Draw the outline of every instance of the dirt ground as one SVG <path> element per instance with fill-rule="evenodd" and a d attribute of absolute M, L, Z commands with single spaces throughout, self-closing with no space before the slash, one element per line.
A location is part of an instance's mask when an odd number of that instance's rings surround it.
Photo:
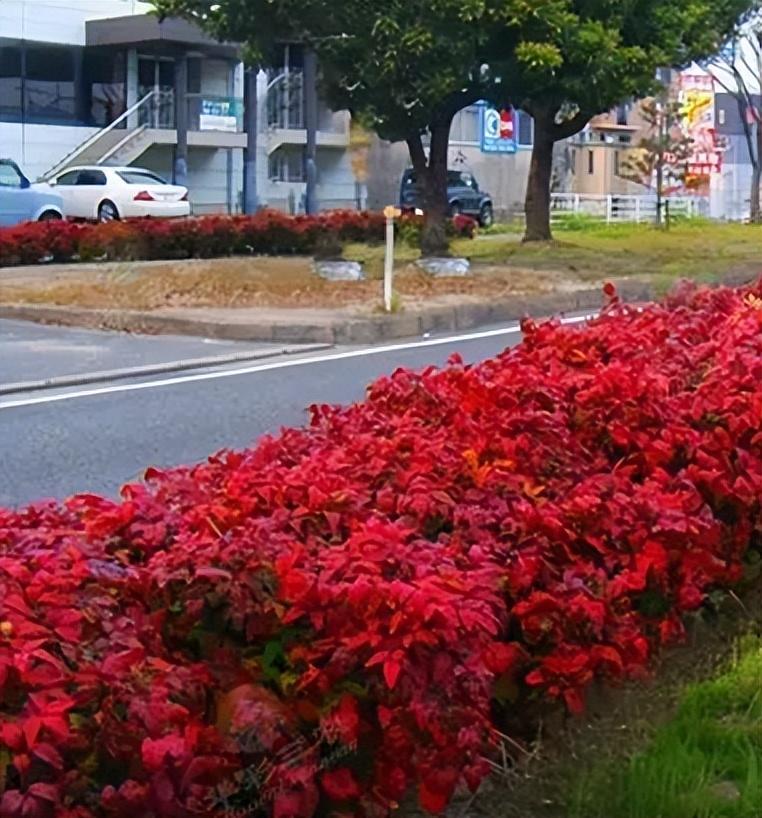
<path fill-rule="evenodd" d="M 371 271 L 366 280 L 359 282 L 328 282 L 313 272 L 311 259 L 299 257 L 237 258 L 164 262 L 126 262 L 95 265 L 63 265 L 56 268 L 19 268 L 0 272 L 0 303 L 21 303 L 71 305 L 99 309 L 130 309 L 151 310 L 169 307 L 199 307 L 208 306 L 232 308 L 271 307 L 334 308 L 356 306 L 372 307 L 381 300 L 381 278 Z M 524 270 L 485 263 L 474 263 L 472 275 L 466 278 L 434 278 L 404 260 L 395 271 L 395 291 L 403 307 L 444 296 L 458 296 L 460 300 L 589 288 L 592 284 L 567 272 L 547 270 Z"/>
<path fill-rule="evenodd" d="M 710 678 L 728 661 L 734 649 L 736 637 L 749 632 L 762 633 L 762 581 L 758 575 L 743 593 L 717 596 L 709 613 L 697 614 L 687 624 L 686 643 L 668 651 L 656 662 L 651 680 L 629 684 L 620 689 L 601 686 L 594 688 L 588 698 L 586 714 L 578 718 L 566 718 L 560 711 L 541 727 L 541 734 L 528 757 L 506 748 L 520 762 L 492 775 L 475 798 L 463 797 L 448 813 L 455 818 L 567 818 L 566 804 L 580 772 L 611 758 L 626 758 L 643 747 L 655 729 L 673 716 L 681 692 L 686 684 Z"/>

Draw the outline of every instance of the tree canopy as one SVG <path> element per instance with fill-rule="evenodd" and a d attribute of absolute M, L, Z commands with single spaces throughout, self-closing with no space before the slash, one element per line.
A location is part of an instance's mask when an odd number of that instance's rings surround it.
<path fill-rule="evenodd" d="M 543 43 L 544 59 L 536 61 L 526 59 L 521 41 L 515 50 L 506 52 L 495 70 L 501 73 L 509 101 L 531 114 L 535 122 L 534 150 L 526 201 L 527 228 L 526 239 L 550 239 L 550 180 L 553 144 L 581 130 L 594 115 L 608 111 L 621 102 L 650 95 L 658 89 L 657 70 L 661 67 L 683 66 L 714 53 L 732 29 L 737 19 L 750 5 L 749 0 L 568 0 L 564 5 L 565 24 L 559 28 L 547 27 L 547 36 Z"/>
<path fill-rule="evenodd" d="M 527 199 L 527 238 L 549 239 L 550 174 L 553 143 L 580 131 L 592 116 L 630 98 L 646 96 L 655 90 L 658 67 L 685 64 L 712 54 L 727 37 L 739 15 L 749 7 L 749 0 L 452 0 L 270 0 L 153 0 L 160 13 L 190 17 L 218 38 L 247 43 L 250 61 L 267 63 L 277 42 L 299 41 L 314 49 L 320 59 L 323 95 L 334 108 L 346 108 L 385 139 L 407 141 L 416 171 L 424 185 L 433 236 L 432 247 L 445 241 L 441 225 L 445 207 L 447 148 L 451 119 L 458 110 L 480 99 L 521 107 L 535 118 L 535 146 Z M 430 135 L 429 153 L 426 157 L 420 135 Z"/>

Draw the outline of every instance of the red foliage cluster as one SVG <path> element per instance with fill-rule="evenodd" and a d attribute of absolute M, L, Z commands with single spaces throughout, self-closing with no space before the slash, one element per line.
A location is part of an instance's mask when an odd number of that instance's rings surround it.
<path fill-rule="evenodd" d="M 750 290 L 689 290 L 641 311 L 612 302 L 588 328 L 526 323 L 523 344 L 477 366 L 397 372 L 370 387 L 366 402 L 347 408 L 313 407 L 310 427 L 285 431 L 248 451 L 221 454 L 196 467 L 147 472 L 145 483 L 125 487 L 121 503 L 86 494 L 64 503 L 0 511 L 0 811 L 3 818 L 117 818 L 251 814 L 306 818 L 314 814 L 380 815 L 414 786 L 425 809 L 440 812 L 461 782 L 477 788 L 494 747 L 496 702 L 507 712 L 547 696 L 580 711 L 588 683 L 595 677 L 616 680 L 644 672 L 654 649 L 681 636 L 681 615 L 700 607 L 708 590 L 738 581 L 744 555 L 762 534 L 762 285 Z"/>
<path fill-rule="evenodd" d="M 236 255 L 277 255 L 312 254 L 327 235 L 340 241 L 377 242 L 383 241 L 385 220 L 382 214 L 356 211 L 330 211 L 314 216 L 290 216 L 274 210 L 263 210 L 252 216 L 209 216 L 186 219 L 138 219 L 100 224 L 65 222 L 32 222 L 0 230 L 0 266 L 35 264 L 47 261 L 64 263 L 73 261 L 206 258 Z M 460 216 L 449 226 L 454 235 L 473 237 L 476 225 L 472 219 Z"/>

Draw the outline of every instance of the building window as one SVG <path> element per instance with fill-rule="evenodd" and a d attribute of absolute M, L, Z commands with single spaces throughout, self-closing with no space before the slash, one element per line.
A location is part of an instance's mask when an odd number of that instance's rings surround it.
<path fill-rule="evenodd" d="M 532 117 L 528 114 L 520 110 L 516 112 L 518 123 L 517 131 L 518 137 L 518 144 L 522 146 L 533 146 L 533 140 L 534 125 Z"/>
<path fill-rule="evenodd" d="M 188 68 L 187 75 L 187 92 L 190 94 L 201 94 L 202 60 L 200 57 L 189 57 L 187 63 Z"/>
<path fill-rule="evenodd" d="M 269 158 L 269 178 L 272 181 L 283 182 L 304 182 L 304 172 L 303 155 L 301 151 L 282 147 L 273 152 Z"/>
<path fill-rule="evenodd" d="M 569 155 L 570 159 L 569 158 L 570 170 L 572 175 L 576 175 L 576 166 L 577 158 L 576 149 L 572 148 Z"/>
<path fill-rule="evenodd" d="M 89 93 L 89 107 L 90 123 L 99 126 L 104 126 L 110 123 L 125 111 L 125 79 L 126 57 L 124 53 L 109 54 L 85 52 L 83 73 L 86 92 Z"/>
<path fill-rule="evenodd" d="M 77 121 L 75 77 L 75 49 L 48 46 L 27 48 L 25 58 L 24 101 L 26 120 L 46 123 L 58 121 Z"/>
<path fill-rule="evenodd" d="M 287 129 L 304 129 L 304 101 L 303 74 L 299 72 L 285 74 L 280 74 L 266 98 L 268 126 L 272 128 Z"/>
<path fill-rule="evenodd" d="M 720 125 L 725 125 L 726 123 L 726 113 L 724 108 L 720 108 L 718 112 L 718 120 Z"/>
<path fill-rule="evenodd" d="M 588 149 L 588 174 L 594 174 L 594 151 Z"/>
<path fill-rule="evenodd" d="M 614 174 L 618 177 L 620 174 L 620 150 L 614 150 Z"/>
<path fill-rule="evenodd" d="M 9 121 L 16 121 L 22 118 L 22 66 L 21 49 L 16 47 L 5 47 L 0 47 L 0 118 Z"/>

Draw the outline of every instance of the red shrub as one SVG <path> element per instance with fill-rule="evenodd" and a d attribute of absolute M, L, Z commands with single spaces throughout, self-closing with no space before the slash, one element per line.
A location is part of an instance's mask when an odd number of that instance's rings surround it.
<path fill-rule="evenodd" d="M 333 233 L 342 241 L 381 242 L 384 236 L 384 217 L 380 214 L 351 211 L 332 211 L 313 216 L 290 216 L 274 210 L 263 210 L 252 216 L 209 216 L 179 220 L 139 219 L 101 224 L 75 224 L 67 222 L 29 223 L 9 228 L 0 228 L 0 266 L 103 259 L 115 260 L 203 258 L 253 254 L 271 255 L 292 254 L 313 254 L 324 233 Z"/>
<path fill-rule="evenodd" d="M 616 680 L 646 671 L 652 651 L 682 634 L 681 615 L 699 607 L 709 589 L 738 581 L 744 553 L 762 534 L 762 287 L 749 291 L 683 291 L 664 306 L 625 309 L 614 300 L 603 316 L 584 329 L 527 323 L 523 344 L 473 368 L 459 363 L 417 374 L 402 370 L 373 384 L 364 403 L 347 408 L 313 407 L 311 426 L 262 440 L 253 450 L 218 455 L 199 467 L 147 472 L 145 484 L 127 486 L 120 504 L 86 494 L 56 505 L 0 512 L 0 759 L 6 759 L 0 815 L 4 818 L 220 815 L 227 809 L 259 809 L 278 818 L 328 813 L 381 814 L 414 785 L 424 808 L 440 812 L 461 782 L 477 787 L 493 747 L 493 707 L 521 714 L 529 697 L 560 698 L 576 712 L 593 677 Z"/>
<path fill-rule="evenodd" d="M 478 223 L 475 219 L 463 214 L 456 214 L 452 219 L 452 230 L 455 235 L 470 239 L 474 238 L 478 227 Z"/>

